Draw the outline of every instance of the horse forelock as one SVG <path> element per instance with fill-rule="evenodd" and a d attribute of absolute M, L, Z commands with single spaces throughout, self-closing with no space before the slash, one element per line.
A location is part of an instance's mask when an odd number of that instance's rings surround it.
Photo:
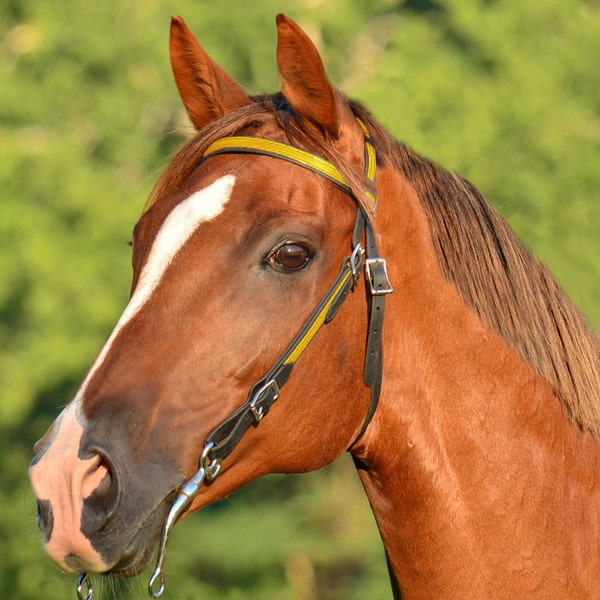
<path fill-rule="evenodd" d="M 266 112 L 257 104 L 253 103 L 234 111 L 215 121 L 186 142 L 170 161 L 154 186 L 144 207 L 143 214 L 147 211 L 163 197 L 176 190 L 184 183 L 197 167 L 205 150 L 212 143 L 220 138 L 235 135 L 245 127 L 258 126 L 265 120 Z"/>
<path fill-rule="evenodd" d="M 455 285 L 466 302 L 486 322 L 548 382 L 563 405 L 568 416 L 583 430 L 600 439 L 600 337 L 591 328 L 583 314 L 577 309 L 545 266 L 524 247 L 503 218 L 468 181 L 439 167 L 388 136 L 382 153 L 406 178 L 415 188 L 429 221 L 433 243 L 443 275 Z"/>
<path fill-rule="evenodd" d="M 254 102 L 229 113 L 209 125 L 183 145 L 167 166 L 151 192 L 143 212 L 147 211 L 162 197 L 175 190 L 192 174 L 206 149 L 214 142 L 221 138 L 240 134 L 261 136 L 260 130 L 270 122 L 280 130 L 289 143 L 323 157 L 333 163 L 344 176 L 359 199 L 364 191 L 373 192 L 372 182 L 361 172 L 349 166 L 336 151 L 335 144 L 320 135 L 309 127 L 305 126 L 297 117 L 295 111 L 281 92 L 276 94 L 253 97 Z M 363 114 L 361 108 L 352 104 L 353 111 Z"/>

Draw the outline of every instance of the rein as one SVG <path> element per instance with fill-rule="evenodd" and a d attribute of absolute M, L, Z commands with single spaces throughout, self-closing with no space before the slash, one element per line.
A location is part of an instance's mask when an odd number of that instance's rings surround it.
<path fill-rule="evenodd" d="M 287 381 L 296 362 L 320 329 L 334 318 L 348 294 L 358 283 L 361 273 L 365 276 L 369 317 L 363 378 L 367 386 L 371 388 L 370 404 L 357 441 L 363 435 L 377 408 L 381 386 L 382 372 L 381 336 L 383 323 L 385 296 L 393 291 L 387 274 L 386 261 L 379 256 L 372 224 L 347 181 L 335 165 L 321 157 L 291 145 L 263 138 L 244 136 L 233 136 L 219 139 L 208 147 L 202 157 L 200 163 L 213 156 L 226 153 L 260 154 L 284 160 L 312 171 L 328 179 L 357 202 L 357 217 L 352 238 L 352 251 L 343 261 L 339 274 L 293 340 L 263 377 L 253 385 L 245 402 L 209 433 L 205 440 L 197 473 L 182 485 L 165 521 L 154 571 L 149 581 L 148 590 L 150 597 L 159 598 L 165 590 L 165 578 L 163 566 L 170 529 L 190 505 L 204 482 L 212 481 L 220 474 L 222 462 L 235 448 L 248 429 L 259 424 L 279 397 L 283 386 Z M 358 121 L 365 134 L 365 175 L 371 181 L 375 181 L 376 165 L 376 153 L 368 131 L 363 122 Z M 82 573 L 78 579 L 77 592 L 80 600 L 92 600 L 92 586 L 88 574 Z M 367 192 L 367 196 L 374 205 L 377 198 Z"/>

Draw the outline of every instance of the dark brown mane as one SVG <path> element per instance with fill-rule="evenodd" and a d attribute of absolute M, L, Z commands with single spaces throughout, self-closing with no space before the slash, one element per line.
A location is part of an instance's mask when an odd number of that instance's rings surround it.
<path fill-rule="evenodd" d="M 377 138 L 383 142 L 380 151 L 414 186 L 425 210 L 430 224 L 435 249 L 445 276 L 455 284 L 468 304 L 549 382 L 571 419 L 583 429 L 600 439 L 600 337 L 591 328 L 582 314 L 573 304 L 544 265 L 524 247 L 501 216 L 468 181 L 417 155 L 407 147 L 390 139 L 383 130 L 370 120 L 371 129 L 377 131 Z"/>
<path fill-rule="evenodd" d="M 505 221 L 469 182 L 416 154 L 406 146 L 393 140 L 365 109 L 355 102 L 351 108 L 368 126 L 377 144 L 378 159 L 397 167 L 416 189 L 428 217 L 437 254 L 445 276 L 456 285 L 466 302 L 548 381 L 563 404 L 568 415 L 583 429 L 600 438 L 600 339 L 544 266 L 520 242 Z M 215 140 L 257 127 L 273 117 L 285 131 L 291 142 L 331 160 L 344 174 L 354 189 L 366 185 L 361 175 L 348 170 L 324 141 L 301 127 L 282 95 L 255 97 L 255 103 L 239 109 L 216 121 L 184 145 L 169 165 L 153 190 L 146 209 L 169 190 L 177 188 L 194 170 L 204 150 Z"/>

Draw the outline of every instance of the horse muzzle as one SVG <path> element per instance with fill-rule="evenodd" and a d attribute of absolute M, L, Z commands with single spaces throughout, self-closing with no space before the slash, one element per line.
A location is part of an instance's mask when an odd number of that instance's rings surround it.
<path fill-rule="evenodd" d="M 150 560 L 160 537 L 162 525 L 173 500 L 173 495 L 183 478 L 178 469 L 166 458 L 148 461 L 141 465 L 134 465 L 131 452 L 95 443 L 84 433 L 86 424 L 75 416 L 76 411 L 67 408 L 53 427 L 50 434 L 36 445 L 36 454 L 30 466 L 30 476 L 38 506 L 38 522 L 43 535 L 45 549 L 49 557 L 62 569 L 68 572 L 86 571 L 112 574 L 118 576 L 132 576 L 143 570 Z"/>

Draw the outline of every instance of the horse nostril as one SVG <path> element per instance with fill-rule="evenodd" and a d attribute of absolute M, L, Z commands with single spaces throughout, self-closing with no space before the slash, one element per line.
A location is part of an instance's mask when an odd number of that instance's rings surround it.
<path fill-rule="evenodd" d="M 105 521 L 111 516 L 119 504 L 120 496 L 119 478 L 117 474 L 116 469 L 105 455 L 97 452 L 94 461 L 88 469 L 82 483 L 82 497 L 84 501 L 84 519 L 88 531 L 95 531 L 104 525 Z"/>
<path fill-rule="evenodd" d="M 107 496 L 112 488 L 113 480 L 112 470 L 108 462 L 102 456 L 97 455 L 95 461 L 88 470 L 84 478 L 82 490 L 83 499 L 93 494 L 96 496 Z"/>
<path fill-rule="evenodd" d="M 38 500 L 37 502 L 38 524 L 40 529 L 44 535 L 45 542 L 48 543 L 51 537 L 54 521 L 51 505 L 49 500 Z"/>
<path fill-rule="evenodd" d="M 107 496 L 111 493 L 113 486 L 113 474 L 112 470 L 108 464 L 105 460 L 101 460 L 100 464 L 98 465 L 97 469 L 104 473 L 104 474 L 98 485 L 93 492 L 99 496 Z"/>

